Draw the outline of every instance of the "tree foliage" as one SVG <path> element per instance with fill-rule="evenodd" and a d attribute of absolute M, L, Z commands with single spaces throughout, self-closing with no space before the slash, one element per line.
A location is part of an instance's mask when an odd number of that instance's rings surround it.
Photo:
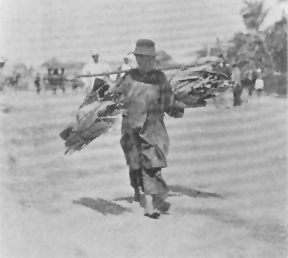
<path fill-rule="evenodd" d="M 269 10 L 264 9 L 263 1 L 257 2 L 244 0 L 245 6 L 241 11 L 242 18 L 247 30 L 247 33 L 239 32 L 235 33 L 233 37 L 226 43 L 218 39 L 210 49 L 210 55 L 217 55 L 221 54 L 231 63 L 237 62 L 243 70 L 255 70 L 259 68 L 266 73 L 273 72 L 286 72 L 287 68 L 287 19 L 283 16 L 281 20 L 276 22 L 275 24 L 266 29 L 261 31 L 259 30 Z M 195 53 L 200 57 L 207 56 L 208 51 L 207 47 L 204 47 Z"/>
<path fill-rule="evenodd" d="M 246 6 L 242 8 L 241 13 L 243 20 L 243 21 L 245 25 L 248 30 L 254 30 L 258 31 L 269 11 L 269 9 L 264 9 L 264 1 L 250 1 L 244 0 L 245 5 Z"/>
<path fill-rule="evenodd" d="M 267 72 L 273 70 L 274 70 L 274 62 L 273 57 L 270 50 L 267 45 L 265 39 L 265 33 L 259 32 L 258 33 L 248 34 L 240 33 L 236 33 L 230 41 L 233 45 L 228 49 L 227 54 L 227 59 L 233 62 L 237 62 L 242 69 L 247 70 L 255 70 L 259 68 L 263 71 Z"/>
<path fill-rule="evenodd" d="M 287 72 L 287 18 L 283 16 L 281 20 L 277 22 L 273 25 L 268 28 L 265 32 L 265 40 L 268 48 L 271 52 L 275 66 L 275 70 L 279 72 L 283 73 Z"/>

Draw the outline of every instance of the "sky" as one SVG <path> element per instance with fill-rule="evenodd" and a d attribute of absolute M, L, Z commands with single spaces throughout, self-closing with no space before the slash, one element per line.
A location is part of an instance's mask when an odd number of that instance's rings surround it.
<path fill-rule="evenodd" d="M 8 58 L 7 63 L 14 63 L 19 61 L 37 66 L 50 58 L 55 57 L 62 61 L 88 61 L 92 48 L 98 48 L 101 52 L 100 59 L 110 62 L 121 61 L 126 54 L 134 49 L 136 40 L 140 38 L 149 38 L 155 41 L 157 49 L 165 49 L 177 62 L 189 62 L 193 52 L 206 44 L 213 42 L 217 38 L 226 39 L 238 31 L 245 30 L 239 13 L 243 4 L 243 0 L 203 0 L 199 1 L 187 0 L 89 0 L 82 1 L 76 0 L 0 0 L 0 55 Z M 276 0 L 266 0 L 265 5 L 271 9 L 264 25 L 268 26 L 281 17 L 281 7 Z"/>

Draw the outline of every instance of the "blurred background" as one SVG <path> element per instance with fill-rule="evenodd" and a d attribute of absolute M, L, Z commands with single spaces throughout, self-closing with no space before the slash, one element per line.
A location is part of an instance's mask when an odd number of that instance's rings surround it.
<path fill-rule="evenodd" d="M 57 68 L 65 67 L 66 75 L 79 73 L 86 62 L 91 59 L 91 49 L 96 48 L 100 50 L 100 60 L 108 62 L 113 70 L 120 66 L 124 56 L 134 48 L 136 40 L 140 38 L 149 38 L 155 41 L 158 52 L 162 50 L 166 55 L 165 62 L 172 59 L 174 63 L 190 64 L 196 63 L 199 58 L 207 57 L 197 62 L 203 63 L 212 59 L 206 56 L 216 56 L 223 55 L 227 63 L 238 62 L 242 71 L 261 69 L 265 74 L 265 91 L 283 94 L 287 92 L 285 83 L 287 66 L 287 1 L 279 0 L 254 1 L 232 0 L 204 0 L 200 2 L 181 0 L 162 1 L 149 0 L 139 1 L 123 0 L 119 1 L 89 0 L 82 2 L 75 0 L 40 0 L 0 0 L 0 6 L 1 20 L 0 57 L 6 61 L 2 72 L 6 77 L 16 73 L 21 73 L 20 85 L 24 80 L 27 88 L 34 87 L 33 82 L 38 71 L 45 76 L 48 65 Z"/>

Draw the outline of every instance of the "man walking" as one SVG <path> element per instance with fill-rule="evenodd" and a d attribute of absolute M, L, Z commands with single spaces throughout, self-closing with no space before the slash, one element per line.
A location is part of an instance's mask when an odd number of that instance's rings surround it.
<path fill-rule="evenodd" d="M 130 182 L 135 192 L 134 201 L 140 201 L 140 188 L 144 192 L 145 200 L 145 216 L 155 219 L 160 215 L 159 210 L 167 210 L 168 206 L 165 207 L 165 200 L 167 196 L 168 188 L 161 174 L 161 169 L 167 166 L 166 156 L 168 151 L 169 139 L 164 122 L 164 114 L 177 118 L 183 117 L 185 104 L 175 101 L 172 90 L 164 73 L 154 68 L 156 54 L 154 41 L 146 39 L 141 39 L 137 41 L 134 53 L 139 68 L 130 70 L 122 79 L 122 84 L 115 90 L 123 94 L 123 102 L 124 108 L 128 111 L 123 116 L 121 134 L 122 132 L 121 145 L 124 152 L 127 164 L 129 168 Z"/>

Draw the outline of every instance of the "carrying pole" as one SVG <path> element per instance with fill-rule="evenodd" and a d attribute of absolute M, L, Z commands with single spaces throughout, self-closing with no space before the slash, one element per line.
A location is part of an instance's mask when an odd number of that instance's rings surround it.
<path fill-rule="evenodd" d="M 195 64 L 186 65 L 176 64 L 178 65 L 174 65 L 162 67 L 156 68 L 162 71 L 172 70 L 176 70 L 179 69 L 184 70 L 190 68 L 195 68 L 195 71 L 203 71 L 203 69 L 207 67 L 206 65 L 195 67 Z M 89 77 L 107 76 L 117 74 L 117 75 L 122 73 L 126 73 L 130 71 L 131 70 L 121 71 L 123 70 L 118 70 L 116 71 L 109 72 L 105 73 L 101 73 L 88 75 L 79 75 L 78 78 Z M 193 70 L 194 72 L 194 69 Z"/>

